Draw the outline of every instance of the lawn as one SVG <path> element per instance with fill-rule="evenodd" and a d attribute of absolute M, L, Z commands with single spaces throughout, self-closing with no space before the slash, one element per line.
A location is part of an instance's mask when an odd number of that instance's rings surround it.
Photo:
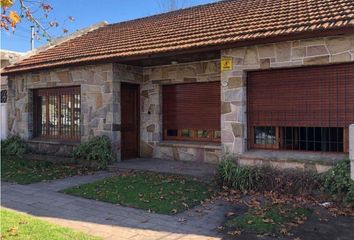
<path fill-rule="evenodd" d="M 287 234 L 291 228 L 301 224 L 311 215 L 311 211 L 305 208 L 297 207 L 291 205 L 277 204 L 275 205 L 271 205 L 265 206 L 261 208 L 250 208 L 247 212 L 242 215 L 236 216 L 226 221 L 225 226 L 229 229 L 253 232 L 257 234 L 273 234 L 271 235 Z"/>
<path fill-rule="evenodd" d="M 46 161 L 33 160 L 22 157 L 10 157 L 2 156 L 1 163 L 1 181 L 14 182 L 21 184 L 27 184 L 49 180 L 59 179 L 71 176 L 87 174 L 90 171 L 86 168 L 82 167 L 72 164 L 54 163 Z"/>
<path fill-rule="evenodd" d="M 212 196 L 214 192 L 214 188 L 212 186 L 194 179 L 180 176 L 143 172 L 136 172 L 132 173 L 124 173 L 118 176 L 64 190 L 62 192 L 69 194 L 86 198 L 117 204 L 144 209 L 153 212 L 165 214 L 174 214 L 185 210 L 198 204 L 202 201 Z"/>
<path fill-rule="evenodd" d="M 95 237 L 91 236 L 78 232 L 74 231 L 70 229 L 57 226 L 24 214 L 18 213 L 10 210 L 2 209 L 1 212 L 1 235 L 0 239 L 19 240 L 42 240 L 46 239 L 55 240 L 97 240 L 102 239 Z"/>

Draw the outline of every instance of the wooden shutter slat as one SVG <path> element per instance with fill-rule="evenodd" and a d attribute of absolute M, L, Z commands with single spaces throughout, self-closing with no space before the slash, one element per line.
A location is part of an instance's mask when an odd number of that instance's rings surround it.
<path fill-rule="evenodd" d="M 248 76 L 247 88 L 248 94 L 249 124 L 252 126 L 280 126 L 297 127 L 301 126 L 306 127 L 347 127 L 354 122 L 354 63 L 336 65 L 326 66 L 319 66 L 291 69 L 284 69 L 250 72 Z"/>
<path fill-rule="evenodd" d="M 167 85 L 163 86 L 163 124 L 165 129 L 205 129 L 220 130 L 220 82 L 210 82 L 208 83 L 194 83 L 171 85 Z"/>

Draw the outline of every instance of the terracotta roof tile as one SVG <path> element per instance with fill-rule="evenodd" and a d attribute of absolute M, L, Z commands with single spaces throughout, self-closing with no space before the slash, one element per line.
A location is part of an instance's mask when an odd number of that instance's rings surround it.
<path fill-rule="evenodd" d="M 43 68 L 60 66 L 66 64 L 70 64 L 108 59 L 138 56 L 200 47 L 234 43 L 244 41 L 274 37 L 314 31 L 329 30 L 346 27 L 353 28 L 354 33 L 354 7 L 353 0 L 229 0 L 190 8 L 120 23 L 104 26 L 27 58 L 19 63 L 6 69 L 7 73 Z"/>

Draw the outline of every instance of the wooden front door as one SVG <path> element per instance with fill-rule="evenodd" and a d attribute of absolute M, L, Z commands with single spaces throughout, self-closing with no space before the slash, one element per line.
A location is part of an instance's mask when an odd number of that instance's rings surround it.
<path fill-rule="evenodd" d="M 135 158 L 139 157 L 139 131 L 140 127 L 139 118 L 139 85 L 134 84 L 122 83 L 121 88 L 121 107 L 122 127 L 121 133 L 122 137 L 121 141 L 121 152 L 123 160 Z"/>

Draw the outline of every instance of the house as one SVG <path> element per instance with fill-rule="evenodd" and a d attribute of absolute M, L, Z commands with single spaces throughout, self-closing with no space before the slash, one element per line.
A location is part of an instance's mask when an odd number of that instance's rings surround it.
<path fill-rule="evenodd" d="M 117 160 L 145 157 L 216 163 L 228 154 L 238 156 L 240 163 L 250 165 L 269 162 L 274 166 L 313 169 L 324 172 L 333 163 L 349 155 L 349 125 L 354 123 L 354 6 L 352 0 L 275 0 L 271 1 L 249 0 L 229 0 L 185 9 L 115 24 L 101 26 L 39 52 L 5 69 L 5 73 L 9 78 L 9 131 L 27 139 L 33 151 L 51 154 L 68 155 L 78 143 L 87 141 L 91 136 L 106 135 L 111 139 Z"/>
<path fill-rule="evenodd" d="M 1 85 L 0 89 L 1 89 L 0 111 L 0 139 L 6 139 L 8 130 L 7 119 L 8 121 L 7 102 L 7 77 L 2 75 L 0 81 Z M 24 53 L 11 51 L 0 49 L 0 61 L 1 59 L 0 68 L 0 72 L 1 72 L 3 68 L 20 60 L 21 57 L 23 57 Z"/>

